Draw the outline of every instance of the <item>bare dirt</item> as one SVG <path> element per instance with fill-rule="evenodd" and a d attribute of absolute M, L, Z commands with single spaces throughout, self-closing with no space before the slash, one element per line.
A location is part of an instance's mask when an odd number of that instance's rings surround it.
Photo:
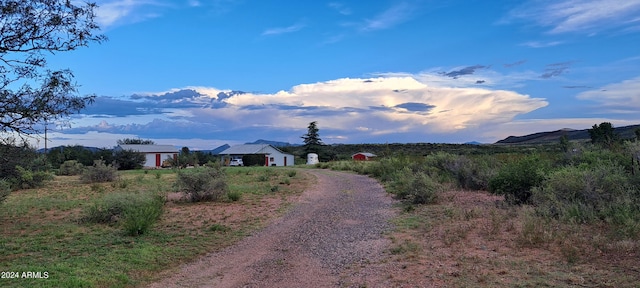
<path fill-rule="evenodd" d="M 395 216 L 392 207 L 394 202 L 377 181 L 366 176 L 323 170 L 307 170 L 317 178 L 317 182 L 303 193 L 289 211 L 266 227 L 229 248 L 205 256 L 194 262 L 182 266 L 168 277 L 150 285 L 150 287 L 379 287 L 388 286 L 380 269 L 388 269 L 383 264 L 392 241 L 384 235 L 392 230 L 389 220 Z"/>

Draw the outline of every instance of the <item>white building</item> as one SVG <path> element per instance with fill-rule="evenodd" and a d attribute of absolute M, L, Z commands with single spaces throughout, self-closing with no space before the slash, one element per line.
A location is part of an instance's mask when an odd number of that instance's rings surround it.
<path fill-rule="evenodd" d="M 132 144 L 124 144 L 116 147 L 114 150 L 132 150 L 138 152 L 145 153 L 146 159 L 144 166 L 146 168 L 157 168 L 162 166 L 162 164 L 165 160 L 177 158 L 179 151 L 177 148 L 171 145 L 154 145 Z"/>
<path fill-rule="evenodd" d="M 241 158 L 246 155 L 264 155 L 265 162 L 265 166 L 294 166 L 294 155 L 285 153 L 272 145 L 266 144 L 245 144 L 243 145 L 239 145 L 233 146 L 219 153 L 223 158 L 224 164 L 229 159 L 236 159 Z"/>

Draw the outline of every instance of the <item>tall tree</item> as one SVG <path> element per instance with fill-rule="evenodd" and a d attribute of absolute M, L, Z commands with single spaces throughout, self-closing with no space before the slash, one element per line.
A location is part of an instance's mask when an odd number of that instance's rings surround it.
<path fill-rule="evenodd" d="M 320 138 L 319 134 L 319 130 L 317 127 L 317 121 L 309 122 L 308 131 L 307 133 L 300 137 L 303 138 L 305 154 L 312 153 L 320 154 L 321 149 L 322 145 L 324 145 Z"/>
<path fill-rule="evenodd" d="M 79 1 L 63 0 L 0 0 L 0 132 L 15 132 L 22 135 L 40 132 L 38 124 L 62 118 L 79 111 L 94 101 L 94 96 L 80 96 L 71 71 L 67 69 L 54 70 L 48 69 L 45 54 L 70 51 L 97 41 L 99 43 L 107 39 L 104 35 L 94 34 L 100 29 L 95 22 L 96 3 L 75 4 Z"/>
<path fill-rule="evenodd" d="M 155 143 L 154 141 L 150 140 L 147 139 L 147 140 L 131 138 L 124 138 L 126 139 L 121 139 L 117 140 L 117 144 L 119 145 L 132 144 L 154 145 Z"/>
<path fill-rule="evenodd" d="M 618 134 L 614 132 L 614 128 L 612 124 L 608 122 L 603 122 L 600 124 L 594 124 L 592 128 L 588 130 L 593 144 L 597 144 L 602 145 L 606 147 L 611 148 L 618 142 L 620 138 Z"/>

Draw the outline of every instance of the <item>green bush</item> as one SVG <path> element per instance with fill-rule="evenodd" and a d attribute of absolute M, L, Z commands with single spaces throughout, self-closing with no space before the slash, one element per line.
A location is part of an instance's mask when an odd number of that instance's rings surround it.
<path fill-rule="evenodd" d="M 235 191 L 231 192 L 231 191 L 227 193 L 227 196 L 229 200 L 234 202 L 239 201 L 242 195 L 243 194 L 237 191 Z"/>
<path fill-rule="evenodd" d="M 528 204 L 532 193 L 531 190 L 542 183 L 550 166 L 548 161 L 534 155 L 523 158 L 509 163 L 500 169 L 494 177 L 489 180 L 488 187 L 490 192 L 500 195 L 504 195 L 507 202 L 513 204 Z"/>
<path fill-rule="evenodd" d="M 124 211 L 122 224 L 127 235 L 132 236 L 142 235 L 147 232 L 152 225 L 159 219 L 162 214 L 164 205 L 164 199 L 158 196 L 155 196 L 150 199 L 146 199 L 138 203 L 134 206 L 128 206 Z"/>
<path fill-rule="evenodd" d="M 28 170 L 20 166 L 16 166 L 15 168 L 19 177 L 13 179 L 13 183 L 12 187 L 15 189 L 26 189 L 42 187 L 44 185 L 44 181 L 51 180 L 55 177 L 53 175 L 47 172 L 43 171 L 34 171 Z"/>
<path fill-rule="evenodd" d="M 117 169 L 111 165 L 106 165 L 103 160 L 95 160 L 93 166 L 86 167 L 80 178 L 82 182 L 87 183 L 93 183 L 110 182 L 114 181 L 117 177 Z"/>
<path fill-rule="evenodd" d="M 134 236 L 143 234 L 158 220 L 162 213 L 164 205 L 164 199 L 156 195 L 139 193 L 114 193 L 106 195 L 95 202 L 85 210 L 84 215 L 81 221 L 92 223 L 121 224 L 127 235 Z"/>
<path fill-rule="evenodd" d="M 228 188 L 225 175 L 221 168 L 219 166 L 212 168 L 208 167 L 178 171 L 177 179 L 175 185 L 176 190 L 187 194 L 188 199 L 192 202 L 211 201 L 215 201 L 220 200 L 223 196 L 227 194 Z"/>
<path fill-rule="evenodd" d="M 532 202 L 536 205 L 538 213 L 552 217 L 561 218 L 581 223 L 587 223 L 595 220 L 616 219 L 621 216 L 633 218 L 638 216 L 640 212 L 630 215 L 625 211 L 633 210 L 635 202 L 635 211 L 640 209 L 637 194 L 631 185 L 628 176 L 623 167 L 609 163 L 600 163 L 592 167 L 582 166 L 567 166 L 551 173 L 538 188 L 533 189 Z"/>
<path fill-rule="evenodd" d="M 391 183 L 392 192 L 400 199 L 407 200 L 415 204 L 431 204 L 436 203 L 438 199 L 438 195 L 443 189 L 442 185 L 435 181 L 428 175 L 424 173 L 414 173 L 408 168 L 404 168 L 399 171 L 393 176 L 394 180 Z"/>
<path fill-rule="evenodd" d="M 0 204 L 5 201 L 8 196 L 9 196 L 11 191 L 11 187 L 10 182 L 4 179 L 0 179 Z"/>
<path fill-rule="evenodd" d="M 68 176 L 79 175 L 83 173 L 85 166 L 75 160 L 67 160 L 61 164 L 57 172 L 57 175 L 64 175 Z"/>

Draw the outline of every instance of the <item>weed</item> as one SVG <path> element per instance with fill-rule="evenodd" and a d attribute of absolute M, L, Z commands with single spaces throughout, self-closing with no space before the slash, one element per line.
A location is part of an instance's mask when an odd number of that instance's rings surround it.
<path fill-rule="evenodd" d="M 395 255 L 402 254 L 410 254 L 408 253 L 414 254 L 420 251 L 421 250 L 420 245 L 414 242 L 407 240 L 405 240 L 405 241 L 391 248 L 390 249 L 390 253 Z"/>
<path fill-rule="evenodd" d="M 163 211 L 164 200 L 160 197 L 156 196 L 151 199 L 144 199 L 144 200 L 129 206 L 125 206 L 122 216 L 122 224 L 127 235 L 134 236 L 145 234 L 151 226 L 154 223 L 159 219 Z"/>
<path fill-rule="evenodd" d="M 227 196 L 229 200 L 234 202 L 239 201 L 242 195 L 242 193 L 237 191 L 231 191 L 227 193 Z"/>
<path fill-rule="evenodd" d="M 231 230 L 232 229 L 224 225 L 215 223 L 217 224 L 215 224 L 211 225 L 208 229 L 211 231 L 216 232 L 227 232 Z"/>

